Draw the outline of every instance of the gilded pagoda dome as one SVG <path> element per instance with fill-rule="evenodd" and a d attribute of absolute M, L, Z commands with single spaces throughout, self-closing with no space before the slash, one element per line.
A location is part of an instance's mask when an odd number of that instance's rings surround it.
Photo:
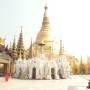
<path fill-rule="evenodd" d="M 43 20 L 41 29 L 38 34 L 36 38 L 36 43 L 41 43 L 42 41 L 46 44 L 48 44 L 52 42 L 53 40 L 52 32 L 49 25 L 49 21 L 47 13 L 47 8 L 48 10 L 47 6 L 45 6 L 45 10 Z"/>
<path fill-rule="evenodd" d="M 40 57 L 41 54 L 44 54 L 47 58 L 51 59 L 52 55 L 51 52 L 52 54 L 53 37 L 52 32 L 52 30 L 50 28 L 49 17 L 48 19 L 47 11 L 48 7 L 46 6 L 45 5 L 45 9 L 43 17 L 42 24 L 41 28 L 37 35 L 36 40 L 33 44 L 31 44 L 32 49 L 31 47 L 29 52 L 31 53 L 32 51 L 32 54 L 29 54 L 29 56 L 34 57 Z"/>

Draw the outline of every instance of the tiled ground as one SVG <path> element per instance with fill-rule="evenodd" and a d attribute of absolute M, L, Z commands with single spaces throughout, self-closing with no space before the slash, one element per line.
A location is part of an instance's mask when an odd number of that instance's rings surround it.
<path fill-rule="evenodd" d="M 90 78 L 89 74 L 88 76 L 73 76 L 69 79 L 54 80 L 27 80 L 13 79 L 10 78 L 9 81 L 6 82 L 4 79 L 5 78 L 0 78 L 0 90 L 88 90 L 90 89 L 86 89 L 86 87 L 88 84 L 88 79 Z"/>

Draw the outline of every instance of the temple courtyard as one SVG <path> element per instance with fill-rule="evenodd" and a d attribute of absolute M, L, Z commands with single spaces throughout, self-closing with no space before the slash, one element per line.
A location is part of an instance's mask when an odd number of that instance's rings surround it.
<path fill-rule="evenodd" d="M 73 77 L 72 75 L 70 79 L 66 79 L 54 80 L 24 80 L 12 78 L 9 78 L 8 82 L 7 80 L 6 82 L 4 77 L 0 77 L 0 90 L 90 90 L 85 87 L 88 86 L 88 80 L 90 79 L 90 75 L 74 75 Z"/>

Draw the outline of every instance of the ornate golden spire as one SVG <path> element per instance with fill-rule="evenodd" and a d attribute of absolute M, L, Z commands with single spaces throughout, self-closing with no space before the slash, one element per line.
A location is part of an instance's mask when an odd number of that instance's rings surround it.
<path fill-rule="evenodd" d="M 52 33 L 50 29 L 48 15 L 47 14 L 47 10 L 48 8 L 49 7 L 45 6 L 45 10 L 43 18 L 42 26 L 40 31 L 37 36 L 36 41 L 37 42 L 42 42 L 43 41 L 45 43 L 49 41 L 53 41 L 52 37 Z"/>
<path fill-rule="evenodd" d="M 22 26 L 21 27 L 21 33 L 20 33 L 18 42 L 17 47 L 17 53 L 19 57 L 20 51 L 21 49 L 21 55 L 23 59 L 24 57 L 24 50 L 25 52 L 24 48 L 23 39 Z"/>
<path fill-rule="evenodd" d="M 49 24 L 48 26 L 49 22 L 48 15 L 47 16 L 47 11 L 48 7 L 46 6 L 45 5 L 45 10 L 43 19 L 42 26 L 46 25 L 47 28 L 47 24 L 49 29 Z M 48 30 L 46 29 L 44 29 L 44 30 Z M 42 30 L 43 30 L 43 29 L 42 29 Z"/>
<path fill-rule="evenodd" d="M 64 53 L 64 46 L 62 44 L 62 40 L 60 40 L 60 50 L 59 55 L 63 55 Z"/>

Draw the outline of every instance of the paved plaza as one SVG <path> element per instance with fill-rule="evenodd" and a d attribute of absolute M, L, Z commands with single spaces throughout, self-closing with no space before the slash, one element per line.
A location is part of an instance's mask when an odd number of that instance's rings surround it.
<path fill-rule="evenodd" d="M 0 80 L 0 90 L 88 90 L 90 89 L 86 89 L 86 87 L 88 84 L 88 79 L 90 78 L 89 74 L 88 76 L 86 75 L 78 75 L 80 76 L 74 75 L 76 76 L 72 76 L 70 79 L 66 79 L 54 80 L 23 80 L 12 78 L 9 79 L 9 81 L 5 81 L 5 79 L 1 77 Z"/>

